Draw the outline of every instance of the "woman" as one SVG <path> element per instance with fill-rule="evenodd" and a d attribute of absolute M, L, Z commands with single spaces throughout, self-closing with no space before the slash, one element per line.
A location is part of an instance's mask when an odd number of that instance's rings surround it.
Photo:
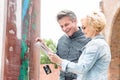
<path fill-rule="evenodd" d="M 93 39 L 84 47 L 83 48 L 82 54 L 81 55 L 78 61 L 78 63 L 74 63 L 64 59 L 62 59 L 55 54 L 54 54 L 50 52 L 49 53 L 49 57 L 52 62 L 57 64 L 60 65 L 62 71 L 71 72 L 77 74 L 77 80 L 107 80 L 107 75 L 109 66 L 111 59 L 111 54 L 110 49 L 108 45 L 104 39 L 104 38 L 100 33 L 104 28 L 106 24 L 106 22 L 105 18 L 103 14 L 99 12 L 94 12 L 88 15 L 84 18 L 81 20 L 82 26 L 83 31 L 87 38 L 88 37 Z"/>

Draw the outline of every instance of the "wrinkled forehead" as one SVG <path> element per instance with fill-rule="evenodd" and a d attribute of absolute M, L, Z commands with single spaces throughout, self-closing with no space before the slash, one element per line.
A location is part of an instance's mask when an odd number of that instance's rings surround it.
<path fill-rule="evenodd" d="M 61 25 L 72 23 L 71 19 L 68 17 L 64 17 L 57 22 Z"/>

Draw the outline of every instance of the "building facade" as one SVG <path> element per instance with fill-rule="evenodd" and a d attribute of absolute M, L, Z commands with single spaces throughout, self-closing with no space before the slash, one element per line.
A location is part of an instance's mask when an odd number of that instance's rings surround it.
<path fill-rule="evenodd" d="M 111 50 L 112 54 L 112 58 L 109 71 L 109 80 L 120 80 L 120 0 L 113 0 L 115 1 L 111 0 L 102 0 L 100 4 L 101 9 L 104 13 L 106 17 L 107 21 L 107 23 L 106 27 L 104 31 L 105 36 L 107 41 L 110 45 Z"/>

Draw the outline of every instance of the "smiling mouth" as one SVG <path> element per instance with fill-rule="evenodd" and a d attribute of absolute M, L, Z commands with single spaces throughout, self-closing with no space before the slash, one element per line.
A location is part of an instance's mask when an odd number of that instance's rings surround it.
<path fill-rule="evenodd" d="M 66 33 L 69 33 L 69 31 L 66 31 Z"/>
<path fill-rule="evenodd" d="M 66 33 L 69 33 L 70 30 L 66 30 Z"/>

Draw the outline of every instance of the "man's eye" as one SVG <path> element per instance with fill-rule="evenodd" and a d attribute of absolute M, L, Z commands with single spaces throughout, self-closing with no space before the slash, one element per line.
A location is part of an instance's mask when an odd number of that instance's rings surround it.
<path fill-rule="evenodd" d="M 65 24 L 65 26 L 68 26 L 70 24 Z"/>
<path fill-rule="evenodd" d="M 59 26 L 62 28 L 63 28 L 63 26 Z"/>

